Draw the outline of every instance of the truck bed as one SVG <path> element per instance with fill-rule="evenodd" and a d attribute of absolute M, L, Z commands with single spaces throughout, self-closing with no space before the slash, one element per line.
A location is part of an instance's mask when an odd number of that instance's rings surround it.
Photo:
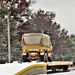
<path fill-rule="evenodd" d="M 66 65 L 71 66 L 69 65 L 73 65 L 73 62 L 69 61 L 52 61 L 54 62 L 49 62 L 47 63 L 49 67 L 50 66 L 59 66 L 62 65 L 60 66 Z"/>

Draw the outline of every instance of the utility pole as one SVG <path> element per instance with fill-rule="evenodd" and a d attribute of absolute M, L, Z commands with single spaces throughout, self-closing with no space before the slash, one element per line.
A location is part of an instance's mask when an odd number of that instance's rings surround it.
<path fill-rule="evenodd" d="M 7 24 L 8 34 L 7 32 L 8 38 L 8 63 L 12 62 L 11 61 L 11 53 L 10 48 L 11 50 L 10 45 L 10 23 L 9 18 L 9 14 L 4 17 L 7 19 Z"/>
<path fill-rule="evenodd" d="M 8 61 L 10 64 L 11 60 L 11 56 L 10 45 L 10 25 L 9 18 L 9 14 L 7 19 L 8 29 Z"/>

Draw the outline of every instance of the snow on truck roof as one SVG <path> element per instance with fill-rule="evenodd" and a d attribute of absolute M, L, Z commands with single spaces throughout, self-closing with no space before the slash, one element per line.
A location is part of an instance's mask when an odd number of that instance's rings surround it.
<path fill-rule="evenodd" d="M 37 45 L 35 44 L 40 44 L 44 46 L 50 46 L 50 36 L 45 34 L 39 33 L 30 33 L 26 34 L 23 34 L 22 39 L 22 43 L 28 45 L 28 44 L 31 45 L 29 44 Z"/>

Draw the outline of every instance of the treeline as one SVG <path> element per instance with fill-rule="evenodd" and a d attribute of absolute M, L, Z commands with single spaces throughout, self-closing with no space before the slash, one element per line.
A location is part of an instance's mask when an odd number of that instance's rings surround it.
<path fill-rule="evenodd" d="M 31 6 L 29 5 L 35 2 L 28 2 L 28 5 L 27 2 L 21 2 L 23 3 L 15 2 L 20 4 L 16 9 L 15 7 L 10 8 L 12 7 L 10 7 L 12 3 L 10 5 L 9 3 L 10 10 L 7 9 L 7 5 L 9 1 L 9 0 L 8 1 L 8 2 L 5 3 L 1 2 L 0 5 L 0 62 L 4 61 L 4 62 L 6 61 L 7 63 L 8 59 L 8 43 L 7 39 L 8 41 L 7 34 L 7 18 L 6 20 L 5 15 L 8 15 L 9 13 L 10 25 L 10 37 L 11 37 L 10 39 L 11 43 L 10 41 L 11 45 L 11 61 L 15 61 L 15 60 L 19 61 L 21 58 L 21 44 L 20 46 L 22 34 L 27 33 L 41 33 L 48 34 L 50 37 L 50 39 L 52 43 L 53 49 L 53 53 L 52 60 L 58 60 L 56 61 L 60 60 L 63 61 L 64 59 L 64 61 L 68 60 L 71 61 L 75 61 L 75 36 L 74 34 L 70 35 L 68 35 L 68 31 L 65 29 L 61 29 L 61 25 L 59 24 L 55 21 L 54 20 L 56 16 L 56 14 L 52 11 L 46 11 L 39 9 L 37 12 L 33 13 L 32 12 L 28 7 Z M 27 5 L 23 7 L 25 7 L 26 7 L 26 9 L 24 8 L 20 8 L 20 7 L 21 6 L 22 7 L 21 5 L 24 5 L 25 4 Z M 17 13 L 17 9 L 18 11 Z M 11 0 L 10 1 L 11 3 Z M 18 8 L 18 7 L 19 7 L 19 9 Z"/>

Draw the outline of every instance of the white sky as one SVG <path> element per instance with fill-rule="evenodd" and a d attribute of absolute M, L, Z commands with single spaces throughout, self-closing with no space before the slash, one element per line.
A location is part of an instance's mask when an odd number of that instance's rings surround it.
<path fill-rule="evenodd" d="M 67 33 L 71 34 L 75 34 L 75 0 L 34 0 L 38 2 L 34 4 L 33 5 L 32 7 L 34 11 L 36 11 L 41 8 L 42 9 L 46 11 L 54 11 L 56 14 L 55 21 L 60 24 L 62 28 L 64 28 L 70 32 Z"/>

